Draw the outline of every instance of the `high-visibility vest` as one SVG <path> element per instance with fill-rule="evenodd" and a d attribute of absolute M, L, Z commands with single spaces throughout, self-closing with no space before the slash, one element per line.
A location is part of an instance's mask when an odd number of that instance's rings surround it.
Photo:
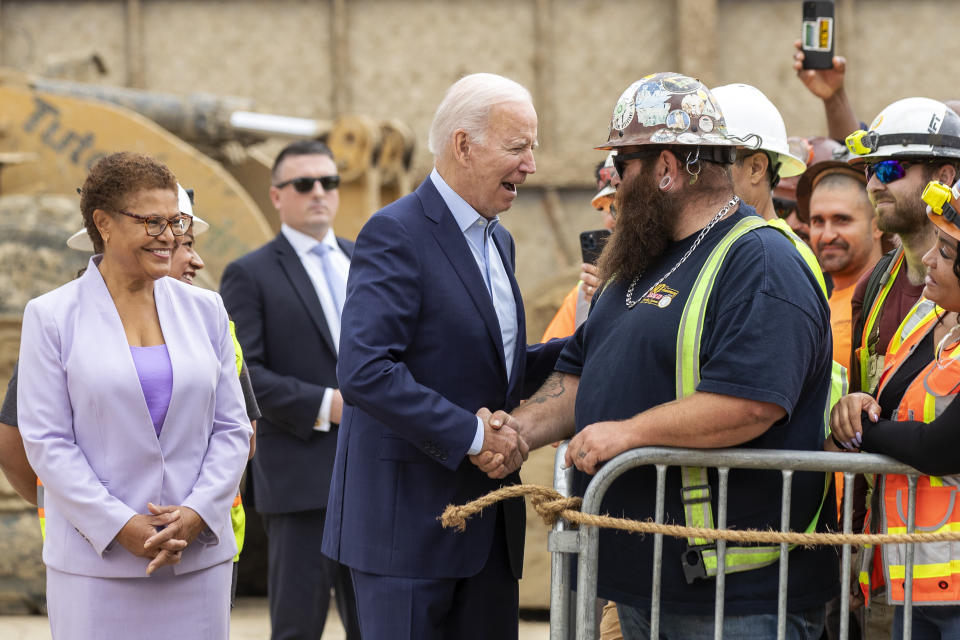
<path fill-rule="evenodd" d="M 887 297 L 904 263 L 903 247 L 899 247 L 888 265 L 884 276 L 882 285 L 866 314 L 861 335 L 856 337 L 860 341 L 855 353 L 859 364 L 860 374 L 860 390 L 868 394 L 876 388 L 884 369 L 885 352 L 879 344 L 879 319 Z"/>
<path fill-rule="evenodd" d="M 718 273 L 728 252 L 737 239 L 749 232 L 767 226 L 775 228 L 789 238 L 819 282 L 826 300 L 826 289 L 820 268 L 815 259 L 807 260 L 803 248 L 813 257 L 808 247 L 780 220 L 767 222 L 758 217 L 748 216 L 736 223 L 716 245 L 704 263 L 687 300 L 681 317 L 677 340 L 676 383 L 676 398 L 691 396 L 700 382 L 700 350 L 707 303 Z M 712 528 L 714 524 L 708 475 L 706 467 L 681 467 L 682 493 L 686 526 Z M 780 557 L 780 545 L 762 546 L 739 546 L 727 543 L 725 557 L 725 573 L 732 573 L 762 568 L 778 561 Z M 683 569 L 688 582 L 698 578 L 715 577 L 718 571 L 716 541 L 700 538 L 687 538 L 688 549 L 683 558 Z M 844 367 L 833 361 L 830 393 L 824 409 L 822 428 L 825 439 L 829 434 L 829 413 L 832 406 L 846 392 L 846 372 Z M 829 476 L 825 475 L 824 492 L 819 505 L 805 531 L 809 533 L 815 530 L 829 488 Z"/>
<path fill-rule="evenodd" d="M 242 549 L 245 536 L 245 513 L 239 490 L 232 504 L 230 512 L 232 528 L 237 546 L 237 553 L 232 561 L 237 562 Z M 38 476 L 37 481 L 37 508 L 42 537 L 45 541 L 45 512 L 43 504 L 43 495 L 44 491 L 42 483 Z M 243 367 L 243 356 L 241 346 L 236 336 L 234 323 L 231 319 L 229 323 L 229 330 L 234 346 L 236 366 L 238 377 Z"/>
<path fill-rule="evenodd" d="M 37 487 L 37 505 L 38 515 L 41 531 L 42 539 L 45 539 L 45 520 L 44 497 L 44 488 L 38 476 L 36 483 Z"/>
<path fill-rule="evenodd" d="M 929 423 L 942 413 L 960 391 L 960 344 L 945 345 L 938 360 L 931 361 L 909 385 L 897 409 L 895 420 L 917 420 Z M 912 601 L 916 604 L 960 604 L 960 552 L 953 551 L 953 543 L 915 544 Z M 915 512 L 915 530 L 927 532 L 960 531 L 960 475 L 946 476 L 922 476 L 918 477 Z M 861 587 L 867 597 L 877 594 L 886 585 L 888 602 L 904 603 L 905 563 L 907 544 L 888 544 L 879 549 L 869 546 L 860 576 Z M 886 355 L 886 365 L 880 380 L 881 391 L 914 350 L 935 327 L 942 309 L 922 297 L 902 323 Z M 874 508 L 879 508 L 878 517 L 871 520 L 869 512 L 867 522 L 884 533 L 906 533 L 909 489 L 907 476 L 900 474 L 880 475 Z"/>

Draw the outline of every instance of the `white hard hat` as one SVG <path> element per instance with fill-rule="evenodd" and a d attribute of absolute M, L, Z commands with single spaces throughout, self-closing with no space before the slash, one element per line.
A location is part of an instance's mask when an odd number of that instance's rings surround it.
<path fill-rule="evenodd" d="M 853 156 L 849 161 L 853 165 L 862 164 L 875 158 L 879 159 L 893 157 L 937 157 L 960 158 L 960 116 L 940 101 L 922 97 L 900 99 L 884 108 L 871 124 L 868 131 L 857 131 L 847 137 L 846 144 Z"/>
<path fill-rule="evenodd" d="M 202 234 L 209 229 L 209 224 L 194 214 L 190 196 L 186 190 L 178 183 L 178 207 L 180 212 L 193 216 L 192 228 L 194 236 Z M 70 236 L 66 243 L 68 248 L 84 252 L 94 252 L 93 244 L 85 228 L 82 228 Z"/>
<path fill-rule="evenodd" d="M 178 204 L 180 212 L 193 216 L 193 220 L 192 224 L 194 236 L 199 235 L 208 230 L 210 225 L 194 213 L 193 204 L 192 190 L 188 191 L 178 183 Z"/>
<path fill-rule="evenodd" d="M 618 151 L 614 150 L 609 152 L 599 172 L 598 184 L 599 190 L 592 199 L 591 203 L 594 208 L 601 209 L 604 199 L 609 197 L 612 198 L 616 193 L 616 189 L 620 182 L 620 178 L 614 165 L 613 160 Z"/>
<path fill-rule="evenodd" d="M 805 163 L 790 152 L 785 125 L 782 116 L 774 104 L 757 88 L 747 84 L 737 83 L 717 87 L 712 90 L 726 121 L 728 134 L 744 141 L 744 146 L 750 146 L 751 138 L 759 138 L 758 148 L 771 154 L 779 177 L 785 178 L 802 174 L 806 168 Z"/>

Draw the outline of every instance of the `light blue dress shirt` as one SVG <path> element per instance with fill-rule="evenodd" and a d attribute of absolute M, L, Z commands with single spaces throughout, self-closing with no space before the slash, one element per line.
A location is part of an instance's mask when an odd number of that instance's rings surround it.
<path fill-rule="evenodd" d="M 490 220 L 481 215 L 447 184 L 434 167 L 430 175 L 431 180 L 449 209 L 466 240 L 490 295 L 497 316 L 503 344 L 507 379 L 509 384 L 515 352 L 518 328 L 516 302 L 507 272 L 493 239 L 493 231 L 500 222 L 498 216 Z M 474 455 L 480 452 L 483 442 L 483 423 L 478 417 L 478 428 L 468 455 Z"/>

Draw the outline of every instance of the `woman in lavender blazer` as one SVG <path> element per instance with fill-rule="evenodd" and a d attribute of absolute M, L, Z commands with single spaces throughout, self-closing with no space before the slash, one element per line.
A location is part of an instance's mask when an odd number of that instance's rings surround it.
<path fill-rule="evenodd" d="M 217 294 L 167 278 L 175 236 L 186 232 L 191 219 L 178 210 L 176 178 L 165 166 L 140 154 L 118 153 L 98 161 L 81 191 L 82 219 L 97 252 L 82 277 L 29 302 L 24 312 L 20 357 L 18 399 L 20 428 L 29 460 L 45 487 L 46 536 L 43 555 L 47 570 L 48 613 L 54 638 L 228 638 L 231 559 L 237 553 L 228 514 L 248 455 L 251 427 L 245 411 L 225 309 Z"/>

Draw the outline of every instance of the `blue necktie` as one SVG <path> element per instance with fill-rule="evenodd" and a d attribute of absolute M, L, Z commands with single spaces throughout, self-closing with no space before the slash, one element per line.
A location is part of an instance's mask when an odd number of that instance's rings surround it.
<path fill-rule="evenodd" d="M 311 252 L 320 257 L 323 274 L 338 316 L 341 315 L 343 302 L 343 293 L 345 288 L 345 284 L 337 271 L 331 263 L 331 254 L 333 249 L 326 244 L 320 243 L 311 248 Z"/>

